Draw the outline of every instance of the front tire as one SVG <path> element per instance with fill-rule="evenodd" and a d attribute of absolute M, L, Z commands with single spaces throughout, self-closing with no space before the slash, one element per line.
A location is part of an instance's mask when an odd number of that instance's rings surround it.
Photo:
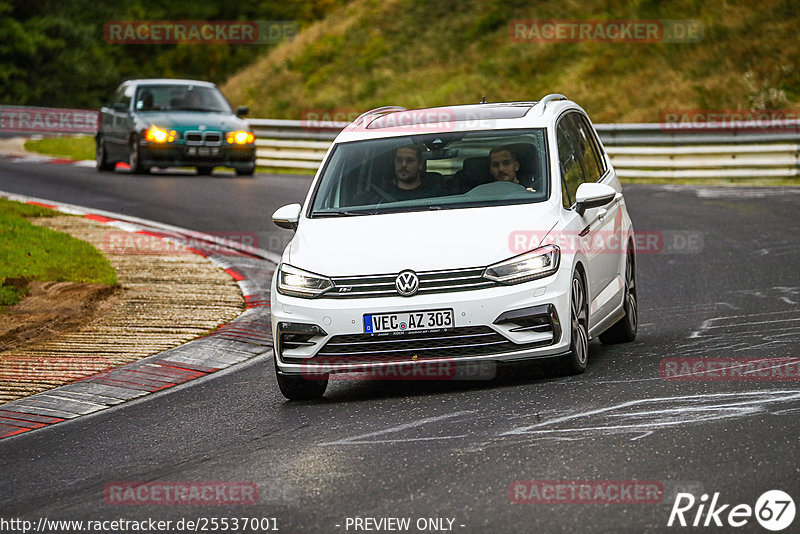
<path fill-rule="evenodd" d="M 602 343 L 607 344 L 613 344 L 630 342 L 634 340 L 636 336 L 638 327 L 638 303 L 636 291 L 635 272 L 635 259 L 633 250 L 629 250 L 626 255 L 626 271 L 624 301 L 623 307 L 626 315 L 618 321 L 602 334 L 599 337 Z"/>
<path fill-rule="evenodd" d="M 254 174 L 255 170 L 255 164 L 253 164 L 253 165 L 249 167 L 239 168 L 238 167 L 235 169 L 236 175 L 241 176 L 251 176 Z"/>
<path fill-rule="evenodd" d="M 212 174 L 213 168 L 214 167 L 206 166 L 199 166 L 201 167 L 197 167 L 197 169 L 198 175 L 202 175 L 207 176 Z"/>
<path fill-rule="evenodd" d="M 588 309 L 585 285 L 579 273 L 574 272 L 571 284 L 570 305 L 570 353 L 564 357 L 564 371 L 568 374 L 580 374 L 585 372 L 588 360 Z"/>
<path fill-rule="evenodd" d="M 131 139 L 129 146 L 129 158 L 130 172 L 134 174 L 145 174 L 149 173 L 149 167 L 145 167 L 142 162 L 138 138 L 134 136 Z"/>
<path fill-rule="evenodd" d="M 308 379 L 300 374 L 299 376 L 282 374 L 277 367 L 277 362 L 275 362 L 275 372 L 279 388 L 284 397 L 290 400 L 312 400 L 321 398 L 323 396 L 328 384 L 328 375 L 326 374 L 318 380 Z"/>
<path fill-rule="evenodd" d="M 105 147 L 105 143 L 101 136 L 96 137 L 96 170 L 99 172 L 106 172 L 114 170 L 116 164 L 108 162 L 107 152 Z"/>

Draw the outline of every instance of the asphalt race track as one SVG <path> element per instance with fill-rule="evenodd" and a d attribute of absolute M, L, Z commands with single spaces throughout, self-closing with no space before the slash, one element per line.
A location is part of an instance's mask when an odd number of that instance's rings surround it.
<path fill-rule="evenodd" d="M 410 531 L 472 532 L 659 532 L 696 530 L 667 525 L 677 492 L 718 497 L 718 503 L 731 505 L 718 517 L 724 522 L 735 504 L 754 505 L 767 490 L 781 490 L 800 500 L 800 387 L 795 364 L 752 380 L 667 380 L 673 359 L 796 358 L 800 328 L 800 232 L 800 188 L 744 188 L 629 185 L 624 191 L 637 232 L 659 236 L 659 246 L 637 257 L 641 328 L 636 342 L 614 347 L 591 343 L 589 367 L 585 375 L 559 378 L 547 364 L 512 367 L 490 382 L 423 382 L 332 380 L 324 401 L 287 403 L 278 391 L 271 362 L 266 356 L 183 386 L 89 416 L 0 441 L 0 518 L 101 520 L 126 519 L 274 518 L 280 533 L 356 532 L 355 518 L 410 518 Z M 258 175 L 252 179 L 224 176 L 100 174 L 83 167 L 0 161 L 0 190 L 117 212 L 207 232 L 256 233 L 260 247 L 278 253 L 291 235 L 271 225 L 270 214 L 283 203 L 302 202 L 311 179 L 293 176 Z M 109 484 L 153 481 L 228 482 L 258 485 L 258 502 L 242 505 L 113 505 L 103 493 Z M 560 494 L 549 503 L 511 502 L 520 487 L 514 481 L 562 482 L 576 481 L 656 484 L 662 491 L 656 499 L 627 502 L 597 499 L 579 503 Z M 752 516 L 738 532 L 766 532 Z M 706 532 L 729 532 L 711 519 Z M 685 516 L 691 524 L 699 508 L 696 504 Z"/>

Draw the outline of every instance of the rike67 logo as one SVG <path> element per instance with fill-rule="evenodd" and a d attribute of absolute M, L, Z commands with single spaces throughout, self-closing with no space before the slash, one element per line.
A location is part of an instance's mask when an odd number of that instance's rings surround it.
<path fill-rule="evenodd" d="M 762 494 L 757 500 L 754 507 L 747 504 L 741 504 L 733 505 L 720 502 L 720 493 L 715 491 L 709 503 L 709 494 L 703 494 L 698 500 L 692 493 L 677 493 L 667 524 L 668 528 L 674 526 L 711 527 L 709 526 L 740 528 L 750 523 L 753 518 L 764 528 L 770 531 L 782 531 L 791 525 L 794 521 L 796 510 L 794 501 L 788 494 L 780 490 L 770 490 Z"/>

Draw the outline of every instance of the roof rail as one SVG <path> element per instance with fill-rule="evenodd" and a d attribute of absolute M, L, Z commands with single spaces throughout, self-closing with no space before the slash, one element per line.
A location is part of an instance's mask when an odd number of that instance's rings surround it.
<path fill-rule="evenodd" d="M 538 102 L 537 107 L 541 106 L 539 114 L 543 114 L 546 108 L 547 104 L 553 101 L 560 100 L 568 100 L 568 98 L 561 94 L 553 93 L 555 94 L 549 94 L 544 97 Z"/>
<path fill-rule="evenodd" d="M 408 109 L 400 106 L 382 106 L 365 112 L 360 115 L 353 121 L 353 125 L 356 125 L 363 121 L 368 117 L 372 115 L 384 114 L 392 112 L 405 111 Z"/>

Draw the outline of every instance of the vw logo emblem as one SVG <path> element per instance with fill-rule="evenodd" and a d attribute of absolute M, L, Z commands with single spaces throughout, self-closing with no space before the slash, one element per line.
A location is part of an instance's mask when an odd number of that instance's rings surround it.
<path fill-rule="evenodd" d="M 419 286 L 419 280 L 417 274 L 411 270 L 405 270 L 398 275 L 396 279 L 395 285 L 398 293 L 403 296 L 411 296 L 417 293 Z"/>

